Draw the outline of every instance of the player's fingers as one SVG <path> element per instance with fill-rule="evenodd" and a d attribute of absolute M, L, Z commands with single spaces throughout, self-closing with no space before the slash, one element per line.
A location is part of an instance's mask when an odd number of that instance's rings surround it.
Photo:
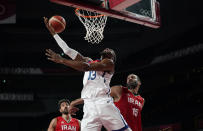
<path fill-rule="evenodd" d="M 50 49 L 46 49 L 46 52 L 50 54 L 53 54 L 53 51 Z"/>
<path fill-rule="evenodd" d="M 55 52 L 50 49 L 49 48 L 49 53 L 52 55 L 57 55 Z"/>
<path fill-rule="evenodd" d="M 49 51 L 50 50 L 46 50 L 45 55 L 49 56 L 53 56 L 52 55 Z"/>
<path fill-rule="evenodd" d="M 48 57 L 47 58 L 48 60 L 56 62 L 55 61 L 55 59 Z"/>
<path fill-rule="evenodd" d="M 70 112 L 70 114 L 75 115 L 76 115 L 75 111 L 73 112 L 74 111 Z"/>
<path fill-rule="evenodd" d="M 45 22 L 48 23 L 48 18 L 45 17 Z"/>
<path fill-rule="evenodd" d="M 79 111 L 79 108 L 76 108 L 76 107 L 72 110 L 75 112 Z"/>
<path fill-rule="evenodd" d="M 75 111 L 79 111 L 79 108 L 75 107 Z"/>
<path fill-rule="evenodd" d="M 51 58 L 47 57 L 48 60 L 52 61 Z"/>
<path fill-rule="evenodd" d="M 72 113 L 74 113 L 78 111 L 80 109 L 76 108 L 73 108 L 69 111 Z"/>
<path fill-rule="evenodd" d="M 79 109 L 77 107 L 73 107 L 72 109 Z"/>
<path fill-rule="evenodd" d="M 52 56 L 48 53 L 45 53 L 45 55 L 50 57 Z"/>
<path fill-rule="evenodd" d="M 48 53 L 49 53 L 49 49 L 44 50 Z"/>
<path fill-rule="evenodd" d="M 44 18 L 44 22 L 47 26 L 48 21 L 46 17 L 42 17 Z"/>
<path fill-rule="evenodd" d="M 52 53 L 53 51 L 51 49 L 47 49 L 47 52 Z"/>
<path fill-rule="evenodd" d="M 44 17 L 43 17 L 44 21 L 48 18 Z"/>

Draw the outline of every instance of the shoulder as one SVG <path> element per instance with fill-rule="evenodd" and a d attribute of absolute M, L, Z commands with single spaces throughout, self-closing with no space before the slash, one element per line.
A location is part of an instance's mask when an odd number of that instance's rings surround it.
<path fill-rule="evenodd" d="M 140 94 L 139 96 L 144 102 L 145 100 Z"/>
<path fill-rule="evenodd" d="M 52 119 L 52 122 L 57 122 L 58 117 L 56 117 Z"/>
<path fill-rule="evenodd" d="M 123 86 L 121 85 L 115 85 L 110 87 L 112 88 L 110 89 L 122 90 L 123 88 Z"/>
<path fill-rule="evenodd" d="M 111 86 L 114 87 L 124 87 L 121 85 L 113 85 L 115 86 Z"/>
<path fill-rule="evenodd" d="M 145 104 L 145 99 L 143 97 L 143 107 Z"/>
<path fill-rule="evenodd" d="M 142 102 L 144 106 L 145 100 L 141 95 L 140 96 L 139 94 L 139 98 Z"/>
<path fill-rule="evenodd" d="M 76 118 L 72 118 L 74 117 L 70 118 L 74 121 L 78 121 L 79 123 L 80 120 Z"/>
<path fill-rule="evenodd" d="M 78 121 L 78 119 L 71 116 L 71 119 L 74 121 Z"/>
<path fill-rule="evenodd" d="M 78 122 L 80 126 L 81 122 L 79 119 L 75 119 L 78 121 Z"/>
<path fill-rule="evenodd" d="M 74 122 L 79 124 L 80 127 L 81 121 L 79 119 L 73 118 L 72 119 Z"/>
<path fill-rule="evenodd" d="M 50 123 L 50 127 L 51 127 L 55 128 L 57 124 L 57 117 L 56 117 L 52 119 Z"/>
<path fill-rule="evenodd" d="M 111 92 L 112 96 L 120 96 L 122 94 L 122 90 L 123 86 L 121 85 L 116 85 L 111 87 Z"/>
<path fill-rule="evenodd" d="M 79 125 L 80 128 L 81 126 L 81 122 L 78 118 L 77 120 Z"/>

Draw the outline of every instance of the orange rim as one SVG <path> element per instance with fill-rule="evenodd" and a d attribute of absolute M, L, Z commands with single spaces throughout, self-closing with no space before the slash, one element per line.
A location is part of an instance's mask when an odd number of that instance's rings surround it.
<path fill-rule="evenodd" d="M 102 15 L 90 16 L 86 16 L 79 13 L 79 10 L 81 9 L 77 8 L 75 10 L 75 14 L 78 16 L 85 18 L 95 18 L 105 16 L 101 14 Z"/>

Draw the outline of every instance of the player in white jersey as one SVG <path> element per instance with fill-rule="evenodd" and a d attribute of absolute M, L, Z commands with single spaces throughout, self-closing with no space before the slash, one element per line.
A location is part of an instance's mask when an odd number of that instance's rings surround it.
<path fill-rule="evenodd" d="M 88 71 L 86 72 L 85 72 L 83 80 L 83 84 L 84 86 L 81 94 L 81 98 L 85 99 L 88 98 L 95 98 L 102 97 L 106 96 L 104 97 L 109 97 L 110 92 L 110 88 L 109 85 L 112 75 L 113 77 L 113 71 L 112 73 L 108 73 L 104 71 Z M 95 61 L 98 62 L 100 61 Z"/>
<path fill-rule="evenodd" d="M 115 65 L 114 65 L 116 58 L 115 52 L 111 49 L 107 48 L 101 52 L 101 61 L 93 61 L 89 58 L 82 56 L 81 54 L 67 46 L 67 45 L 54 31 L 48 24 L 48 19 L 44 17 L 44 21 L 46 26 L 66 55 L 68 55 L 72 60 L 65 59 L 58 54 L 49 49 L 46 50 L 46 54 L 51 61 L 58 63 L 63 64 L 79 71 L 84 71 L 85 73 L 83 81 L 84 86 L 81 95 L 84 101 L 84 105 L 83 109 L 84 115 L 81 124 L 81 131 L 97 131 L 101 130 L 102 125 L 108 130 L 122 131 L 126 130 L 131 131 L 127 124 L 123 118 L 119 111 L 115 106 L 112 99 L 109 94 L 110 94 L 110 89 L 109 84 L 113 75 L 114 71 Z"/>

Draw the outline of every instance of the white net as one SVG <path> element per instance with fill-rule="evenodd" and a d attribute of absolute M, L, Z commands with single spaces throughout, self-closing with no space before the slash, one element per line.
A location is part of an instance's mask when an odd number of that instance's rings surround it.
<path fill-rule="evenodd" d="M 82 22 L 86 29 L 86 37 L 85 35 L 84 39 L 93 44 L 97 44 L 101 42 L 104 37 L 103 34 L 104 28 L 106 24 L 107 18 L 107 16 L 99 14 L 99 13 L 87 11 L 87 10 L 80 9 L 76 9 L 75 12 L 81 22 Z"/>

